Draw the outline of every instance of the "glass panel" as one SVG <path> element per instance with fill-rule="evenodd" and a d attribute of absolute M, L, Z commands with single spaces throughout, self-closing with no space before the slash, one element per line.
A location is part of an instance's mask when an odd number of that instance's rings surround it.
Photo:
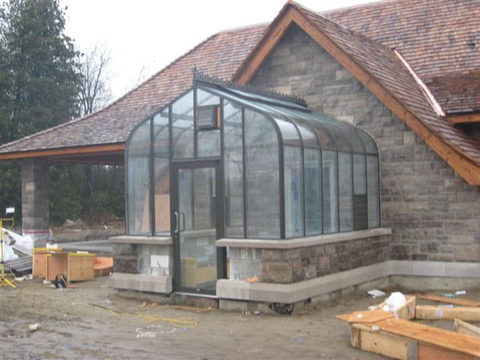
<path fill-rule="evenodd" d="M 154 181 L 155 203 L 155 233 L 158 235 L 170 235 L 170 189 L 169 156 L 169 124 L 168 111 L 159 114 L 154 117 L 153 131 L 154 151 Z"/>
<path fill-rule="evenodd" d="M 321 193 L 321 179 L 320 156 L 320 150 L 308 149 L 308 148 L 304 150 L 305 172 L 305 205 L 306 227 L 306 235 L 311 235 L 320 234 L 322 230 Z"/>
<path fill-rule="evenodd" d="M 210 130 L 198 131 L 198 157 L 220 157 L 220 129 L 215 130 Z"/>
<path fill-rule="evenodd" d="M 229 102 L 225 101 L 224 106 L 224 141 L 225 147 L 224 152 L 225 192 L 225 233 L 227 237 L 244 237 L 244 215 L 243 192 L 243 155 L 242 132 L 242 116 L 241 107 Z"/>
<path fill-rule="evenodd" d="M 247 182 L 246 186 L 247 210 L 247 237 L 252 238 L 280 238 L 279 178 L 278 137 L 273 125 L 265 116 L 246 108 L 245 113 L 246 173 Z"/>
<path fill-rule="evenodd" d="M 333 141 L 331 136 L 322 124 L 320 119 L 313 116 L 313 114 L 308 116 L 304 115 L 303 116 L 312 126 L 315 130 L 319 139 L 321 148 L 325 150 L 326 149 L 335 149 L 335 145 Z"/>
<path fill-rule="evenodd" d="M 339 201 L 340 223 L 340 231 L 350 231 L 353 229 L 352 212 L 353 197 L 352 180 L 352 157 L 350 153 L 338 153 L 339 169 Z"/>
<path fill-rule="evenodd" d="M 291 120 L 296 124 L 301 135 L 304 147 L 318 147 L 317 137 L 305 120 L 300 118 L 292 118 Z"/>
<path fill-rule="evenodd" d="M 194 122 L 193 99 L 193 91 L 190 91 L 172 104 L 172 127 L 173 135 L 172 140 L 173 154 L 173 158 L 194 158 Z"/>
<path fill-rule="evenodd" d="M 365 132 L 361 130 L 358 130 L 359 135 L 363 142 L 367 153 L 370 154 L 376 155 L 378 154 L 378 150 L 376 145 L 372 137 Z"/>
<path fill-rule="evenodd" d="M 371 228 L 380 226 L 380 218 L 379 195 L 379 191 L 378 176 L 379 171 L 378 156 L 367 156 L 367 169 L 368 197 L 368 227 Z"/>
<path fill-rule="evenodd" d="M 275 122 L 276 122 L 281 132 L 284 144 L 287 144 L 300 146 L 302 145 L 301 143 L 299 134 L 295 126 L 291 123 L 282 119 L 276 118 L 275 117 Z"/>
<path fill-rule="evenodd" d="M 197 130 L 198 152 L 199 157 L 220 157 L 220 132 L 219 128 L 214 130 Z M 201 89 L 197 89 L 197 106 L 218 105 L 220 104 L 220 98 L 217 96 L 205 91 Z"/>
<path fill-rule="evenodd" d="M 218 105 L 220 104 L 220 98 L 217 96 L 201 89 L 197 89 L 197 106 Z"/>
<path fill-rule="evenodd" d="M 352 147 L 352 151 L 356 153 L 360 153 L 364 154 L 365 153 L 365 149 L 363 145 L 363 143 L 360 138 L 357 131 L 352 127 L 351 126 L 347 126 L 348 136 L 350 143 Z"/>
<path fill-rule="evenodd" d="M 335 138 L 335 140 L 337 151 L 345 151 L 350 152 L 351 150 L 350 143 L 348 139 L 347 138 L 347 132 L 343 129 L 337 126 L 330 123 L 325 123 L 326 127 L 328 128 Z"/>
<path fill-rule="evenodd" d="M 337 182 L 336 153 L 331 151 L 323 151 L 322 155 L 323 177 L 323 211 L 324 233 L 338 232 L 338 215 Z"/>
<path fill-rule="evenodd" d="M 297 147 L 284 147 L 284 160 L 285 164 L 284 168 L 285 174 L 285 220 L 286 238 L 303 236 L 303 205 L 302 162 L 301 149 Z"/>
<path fill-rule="evenodd" d="M 354 194 L 357 195 L 362 194 L 366 194 L 366 179 L 365 168 L 366 170 L 365 163 L 365 155 L 353 154 L 354 166 Z"/>
<path fill-rule="evenodd" d="M 151 234 L 150 211 L 150 125 L 150 121 L 146 121 L 136 129 L 130 140 L 128 145 L 127 164 L 128 210 L 128 231 L 130 235 Z"/>
<path fill-rule="evenodd" d="M 198 168 L 196 169 L 179 169 L 178 174 L 180 233 L 179 237 L 180 265 L 180 287 L 201 290 L 215 291 L 217 275 L 217 262 L 215 242 L 217 237 L 216 232 L 215 209 L 215 168 Z"/>

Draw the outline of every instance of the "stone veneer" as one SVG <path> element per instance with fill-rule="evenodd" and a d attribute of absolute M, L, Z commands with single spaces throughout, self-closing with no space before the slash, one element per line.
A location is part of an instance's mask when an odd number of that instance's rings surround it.
<path fill-rule="evenodd" d="M 22 198 L 22 232 L 31 236 L 33 240 L 49 238 L 49 175 L 50 177 L 48 162 L 37 159 L 27 159 L 21 161 Z M 35 246 L 42 245 L 37 242 Z"/>
<path fill-rule="evenodd" d="M 230 280 L 246 280 L 252 277 L 257 277 L 259 282 L 285 284 L 295 283 L 339 272 L 383 262 L 388 260 L 389 254 L 390 235 L 385 235 L 352 240 L 287 249 L 264 249 L 242 248 L 230 248 L 230 261 L 231 265 Z"/>
<path fill-rule="evenodd" d="M 415 260 L 480 262 L 480 187 L 470 186 L 462 179 L 394 114 L 322 48 L 298 27 L 293 25 L 261 67 L 253 80 L 253 84 L 304 97 L 312 110 L 355 125 L 369 132 L 377 142 L 380 150 L 382 226 L 392 229 L 392 242 L 390 248 L 390 260 Z"/>

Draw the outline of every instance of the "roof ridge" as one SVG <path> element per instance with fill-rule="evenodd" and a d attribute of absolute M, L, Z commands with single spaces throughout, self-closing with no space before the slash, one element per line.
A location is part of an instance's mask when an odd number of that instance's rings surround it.
<path fill-rule="evenodd" d="M 218 32 L 208 37 L 203 41 L 199 43 L 194 47 L 177 58 L 171 62 L 159 71 L 154 74 L 140 84 L 106 106 L 94 112 L 83 117 L 77 118 L 47 129 L 26 136 L 15 140 L 5 144 L 0 145 L 0 151 L 12 146 L 21 141 L 31 139 L 44 134 L 75 123 L 86 120 L 93 116 L 108 110 L 113 106 L 121 101 L 155 78 L 168 69 L 176 63 L 196 50 L 214 37 L 218 36 L 222 32 Z"/>
<path fill-rule="evenodd" d="M 240 84 L 234 81 L 224 79 L 206 74 L 199 71 L 194 67 L 193 74 L 194 80 L 196 80 L 207 83 L 212 85 L 216 85 L 242 91 L 249 92 L 263 96 L 269 97 L 273 99 L 287 101 L 303 106 L 307 107 L 306 101 L 302 97 L 294 95 L 279 92 L 262 87 L 249 84 Z"/>

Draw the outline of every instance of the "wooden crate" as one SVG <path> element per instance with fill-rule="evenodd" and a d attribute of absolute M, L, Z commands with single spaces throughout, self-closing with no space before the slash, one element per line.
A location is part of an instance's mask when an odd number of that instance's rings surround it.
<path fill-rule="evenodd" d="M 47 273 L 47 267 L 46 269 L 47 264 L 46 260 L 48 254 L 62 252 L 62 248 L 33 248 L 33 264 L 32 273 L 33 277 L 45 278 Z"/>
<path fill-rule="evenodd" d="M 47 263 L 46 280 L 53 281 L 57 275 L 66 275 L 69 283 L 75 281 L 86 281 L 94 279 L 94 266 L 93 266 L 95 254 L 85 253 L 55 253 L 47 255 Z"/>
<path fill-rule="evenodd" d="M 68 269 L 67 278 L 69 282 L 78 281 L 86 281 L 94 279 L 94 264 L 95 254 L 77 253 L 69 253 L 68 260 Z"/>

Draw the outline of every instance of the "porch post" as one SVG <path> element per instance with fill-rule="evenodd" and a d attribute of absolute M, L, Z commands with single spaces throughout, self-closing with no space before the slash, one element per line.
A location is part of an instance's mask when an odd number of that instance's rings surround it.
<path fill-rule="evenodd" d="M 26 159 L 21 161 L 22 195 L 22 236 L 30 235 L 34 241 L 35 247 L 41 247 L 45 246 L 45 242 L 50 239 L 49 220 L 49 165 L 47 161 L 36 159 Z"/>

